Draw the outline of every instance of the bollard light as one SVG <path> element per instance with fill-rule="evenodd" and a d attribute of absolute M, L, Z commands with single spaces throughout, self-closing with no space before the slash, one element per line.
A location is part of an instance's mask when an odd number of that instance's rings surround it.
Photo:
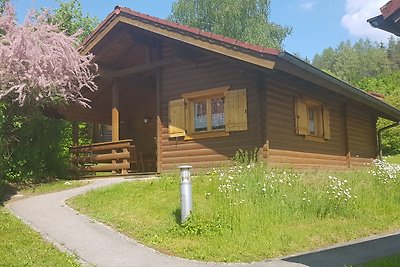
<path fill-rule="evenodd" d="M 180 199 L 181 201 L 181 223 L 183 223 L 187 218 L 190 214 L 192 210 L 192 186 L 190 176 L 190 171 L 192 167 L 192 166 L 185 165 L 183 166 L 179 166 L 180 171 L 181 183 L 180 193 L 181 193 Z"/>

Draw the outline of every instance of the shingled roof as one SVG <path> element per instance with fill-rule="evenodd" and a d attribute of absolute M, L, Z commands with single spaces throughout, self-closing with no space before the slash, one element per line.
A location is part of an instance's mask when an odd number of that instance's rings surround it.
<path fill-rule="evenodd" d="M 141 20 L 146 23 L 150 23 L 160 27 L 162 27 L 172 31 L 177 31 L 183 34 L 188 35 L 196 36 L 196 38 L 202 38 L 210 40 L 208 41 L 218 42 L 225 45 L 235 47 L 238 49 L 242 49 L 258 53 L 261 55 L 277 55 L 283 51 L 277 50 L 279 49 L 267 48 L 261 46 L 243 42 L 233 38 L 226 37 L 222 35 L 217 34 L 205 31 L 195 28 L 180 24 L 178 24 L 168 20 L 159 18 L 138 12 L 128 8 L 116 6 L 113 13 L 112 12 L 107 16 L 93 33 L 86 38 L 83 42 L 83 46 L 85 46 L 98 34 L 97 30 L 102 28 L 108 24 L 113 18 L 119 15 L 124 16 L 129 16 L 135 19 Z"/>

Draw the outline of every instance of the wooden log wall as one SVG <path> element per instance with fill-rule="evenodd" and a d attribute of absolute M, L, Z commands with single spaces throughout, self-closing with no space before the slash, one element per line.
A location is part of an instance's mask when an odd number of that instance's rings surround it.
<path fill-rule="evenodd" d="M 268 162 L 279 164 L 291 164 L 296 167 L 311 167 L 322 166 L 332 168 L 342 168 L 364 165 L 371 162 L 371 158 L 375 158 L 377 154 L 375 125 L 376 121 L 376 115 L 370 113 L 368 109 L 323 88 L 319 88 L 313 84 L 280 72 L 259 72 L 255 70 L 250 70 L 243 64 L 204 54 L 199 54 L 192 60 L 186 60 L 175 65 L 162 68 L 161 74 L 160 95 L 161 129 L 159 136 L 161 140 L 159 163 L 159 171 L 174 170 L 181 164 L 191 164 L 194 168 L 217 167 L 229 161 L 235 154 L 238 149 L 254 150 L 262 147 L 269 139 Z M 168 129 L 168 101 L 180 99 L 181 94 L 230 85 L 232 89 L 247 88 L 248 124 L 248 130 L 241 132 L 231 132 L 230 136 L 206 139 L 184 140 L 180 138 L 169 138 Z M 323 103 L 330 111 L 330 122 L 331 138 L 322 142 L 305 140 L 304 136 L 296 135 L 295 124 L 294 102 L 296 98 L 303 96 L 315 98 Z M 176 49 L 173 44 L 164 44 L 163 49 L 164 58 L 174 57 Z M 349 109 L 343 108 L 347 105 Z"/>
<path fill-rule="evenodd" d="M 372 114 L 368 109 L 356 103 L 347 102 L 342 98 L 326 91 L 322 88 L 316 93 L 311 84 L 296 84 L 290 79 L 282 79 L 271 75 L 266 82 L 266 103 L 265 110 L 267 138 L 268 142 L 263 146 L 263 157 L 270 163 L 276 165 L 289 165 L 298 168 L 313 168 L 318 167 L 335 168 L 358 167 L 368 165 L 377 154 L 376 139 L 376 115 Z M 294 98 L 302 96 L 315 97 L 330 109 L 330 119 L 331 139 L 320 142 L 305 140 L 304 136 L 296 134 L 295 127 Z"/>
<path fill-rule="evenodd" d="M 266 146 L 264 146 L 262 152 L 263 156 L 267 163 L 276 166 L 287 166 L 297 168 L 320 168 L 343 169 L 347 168 L 347 157 L 345 156 L 330 155 L 317 153 L 311 153 L 295 151 L 284 150 L 274 149 L 270 149 Z"/>
<path fill-rule="evenodd" d="M 378 153 L 377 142 L 376 121 L 376 117 L 366 108 L 360 105 L 353 103 L 352 105 L 348 105 L 348 126 L 349 148 L 352 157 L 359 158 L 376 158 Z"/>
<path fill-rule="evenodd" d="M 180 64 L 163 68 L 161 76 L 161 99 L 162 145 L 160 161 L 161 160 L 162 171 L 176 169 L 179 164 L 191 164 L 194 168 L 213 167 L 218 167 L 230 160 L 239 148 L 253 150 L 262 146 L 261 130 L 259 126 L 261 124 L 259 102 L 259 91 L 256 85 L 251 80 L 251 74 L 247 73 L 237 64 L 214 57 L 206 56 L 202 55 L 193 62 L 188 60 Z M 229 85 L 234 89 L 247 89 L 248 113 L 248 130 L 240 132 L 231 132 L 230 136 L 204 139 L 186 140 L 169 138 L 168 129 L 168 102 L 172 100 L 181 99 L 181 94 L 219 87 Z M 163 49 L 163 54 L 166 58 L 174 56 L 174 50 L 172 45 L 165 45 Z"/>
<path fill-rule="evenodd" d="M 326 140 L 322 143 L 314 141 L 305 140 L 304 136 L 296 134 L 295 123 L 295 113 L 294 102 L 296 97 L 307 96 L 312 97 L 311 91 L 308 95 L 303 92 L 307 92 L 307 88 L 303 88 L 291 84 L 290 80 L 278 80 L 272 76 L 267 78 L 266 85 L 266 107 L 265 105 L 266 116 L 267 138 L 270 142 L 270 147 L 274 149 L 334 155 L 346 155 L 344 134 L 345 128 L 343 121 L 344 112 L 338 99 L 332 96 L 324 95 L 320 93 L 316 99 L 322 101 L 324 105 L 328 107 L 330 111 L 331 140 Z"/>
<path fill-rule="evenodd" d="M 262 150 L 262 156 L 267 163 L 273 166 L 284 166 L 296 168 L 300 169 L 304 168 L 309 169 L 319 168 L 336 169 L 345 169 L 351 167 L 362 167 L 369 166 L 372 162 L 373 158 L 368 158 L 352 157 L 331 155 L 316 153 L 311 153 L 295 151 L 284 150 L 274 149 L 269 148 L 269 145 L 265 144 Z"/>
<path fill-rule="evenodd" d="M 265 161 L 272 166 L 286 166 L 296 168 L 303 168 L 312 169 L 316 168 L 337 169 L 353 168 L 370 166 L 372 164 L 373 158 L 365 158 L 346 156 L 339 156 L 324 154 L 293 151 L 273 149 L 268 150 L 264 147 L 262 151 L 262 155 Z"/>
<path fill-rule="evenodd" d="M 173 66 L 163 68 L 161 74 L 161 144 L 159 162 L 161 167 L 158 171 L 172 170 L 181 164 L 191 164 L 194 168 L 217 167 L 229 161 L 235 154 L 238 149 L 254 150 L 263 146 L 265 140 L 269 140 L 268 153 L 268 162 L 284 165 L 289 164 L 296 167 L 309 167 L 322 166 L 332 168 L 344 168 L 354 166 L 363 166 L 376 156 L 376 134 L 375 129 L 376 115 L 369 113 L 368 109 L 348 101 L 349 108 L 346 112 L 345 105 L 348 100 L 323 88 L 318 88 L 312 84 L 277 72 L 264 73 L 260 79 L 260 72 L 247 70 L 243 64 L 236 64 L 230 61 L 215 57 L 203 55 L 193 60 L 189 60 Z M 188 140 L 169 138 L 168 131 L 168 101 L 180 99 L 181 94 L 230 85 L 232 89 L 247 88 L 248 107 L 248 131 L 238 132 L 232 132 L 230 136 L 206 139 Z M 322 142 L 305 140 L 303 136 L 296 134 L 295 127 L 294 100 L 302 96 L 314 97 L 330 109 L 330 120 L 331 138 Z M 164 58 L 176 56 L 174 46 L 170 44 L 163 47 Z"/>

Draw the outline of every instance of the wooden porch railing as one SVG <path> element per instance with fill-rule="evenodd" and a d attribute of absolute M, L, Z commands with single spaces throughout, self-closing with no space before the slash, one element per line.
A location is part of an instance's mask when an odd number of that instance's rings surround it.
<path fill-rule="evenodd" d="M 122 174 L 127 174 L 130 169 L 131 162 L 137 163 L 133 142 L 132 140 L 128 139 L 119 141 L 98 143 L 79 146 L 74 146 L 70 148 L 70 152 L 73 154 L 72 161 L 82 172 L 92 172 L 111 171 Z"/>

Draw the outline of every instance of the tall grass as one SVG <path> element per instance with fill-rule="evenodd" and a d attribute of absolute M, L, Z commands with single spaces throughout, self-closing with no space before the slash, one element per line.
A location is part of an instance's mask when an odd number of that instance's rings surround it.
<path fill-rule="evenodd" d="M 217 169 L 193 178 L 194 209 L 188 220 L 184 224 L 179 224 L 179 176 L 164 177 L 158 181 L 123 184 L 110 188 L 92 192 L 73 201 L 75 206 L 97 218 L 115 226 L 126 233 L 134 236 L 143 242 L 168 253 L 196 259 L 220 261 L 253 261 L 303 251 L 376 233 L 399 228 L 400 178 L 398 167 L 382 162 L 376 162 L 371 169 L 335 172 L 329 171 L 307 171 L 303 172 L 279 168 L 269 168 L 262 163 L 257 163 L 250 154 L 239 155 L 235 164 L 229 167 Z"/>

